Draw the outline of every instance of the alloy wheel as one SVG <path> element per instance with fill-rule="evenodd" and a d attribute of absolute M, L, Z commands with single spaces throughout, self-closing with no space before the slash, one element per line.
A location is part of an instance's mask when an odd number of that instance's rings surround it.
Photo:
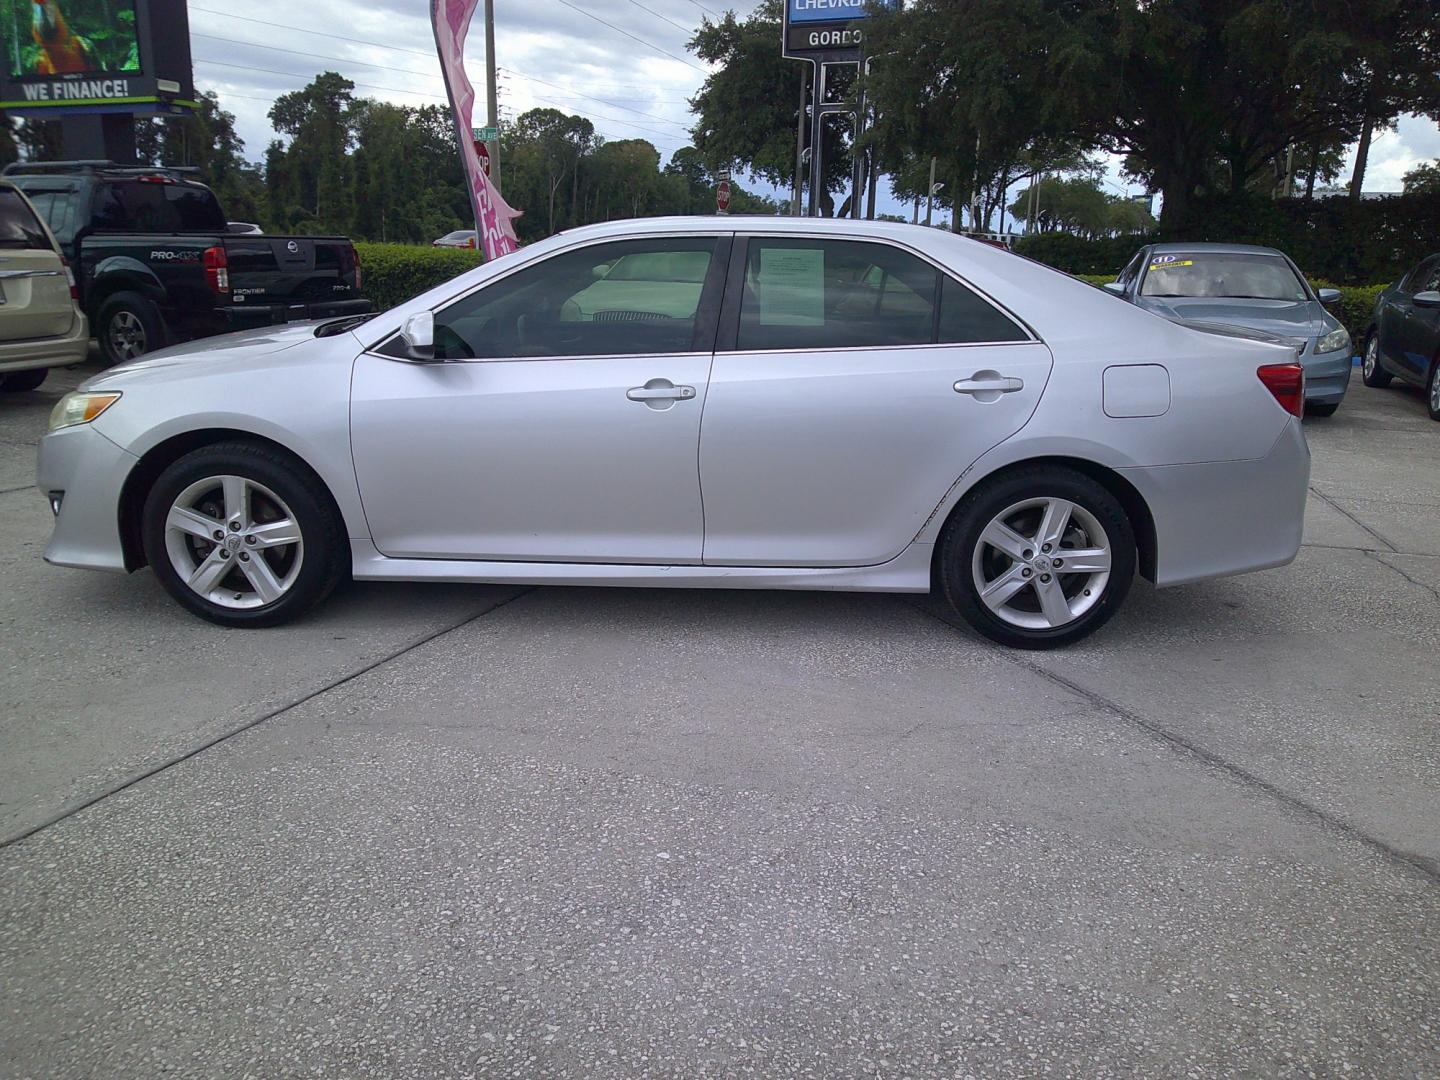
<path fill-rule="evenodd" d="M 144 354 L 147 350 L 147 337 L 144 326 L 138 315 L 131 311 L 122 309 L 112 316 L 107 331 L 107 337 L 111 353 L 125 360 L 129 360 Z"/>
<path fill-rule="evenodd" d="M 173 569 L 192 591 L 207 600 L 224 608 L 243 609 L 262 607 L 278 601 L 294 586 L 302 565 L 304 546 L 299 521 L 287 505 L 271 489 L 242 476 L 223 475 L 205 478 L 189 485 L 174 499 L 165 520 L 165 547 Z"/>
<path fill-rule="evenodd" d="M 998 618 L 1016 627 L 1032 630 L 1058 629 L 1075 621 L 1101 601 L 1113 566 L 1110 540 L 1097 518 L 1082 505 L 1065 499 L 1042 497 L 1015 503 L 995 515 L 982 532 L 973 552 L 972 575 L 979 598 Z"/>
<path fill-rule="evenodd" d="M 1377 363 L 1378 346 L 1376 336 L 1372 335 L 1367 343 L 1362 365 L 1362 374 L 1368 378 L 1373 376 Z"/>

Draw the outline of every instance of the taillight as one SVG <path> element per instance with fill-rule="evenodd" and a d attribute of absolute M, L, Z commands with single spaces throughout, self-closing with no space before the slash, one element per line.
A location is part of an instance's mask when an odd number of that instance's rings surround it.
<path fill-rule="evenodd" d="M 230 289 L 228 275 L 228 259 L 225 249 L 221 246 L 214 246 L 205 250 L 203 254 L 203 263 L 207 282 L 212 291 L 219 293 L 228 293 Z"/>
<path fill-rule="evenodd" d="M 350 250 L 354 276 L 354 287 L 357 292 L 361 291 L 362 283 L 362 276 L 360 256 L 357 249 L 352 245 Z"/>
<path fill-rule="evenodd" d="M 66 258 L 62 256 L 62 263 L 70 294 L 72 301 L 78 302 L 78 291 L 76 279 L 72 268 Z"/>
<path fill-rule="evenodd" d="M 1266 365 L 1257 369 L 1257 375 L 1283 409 L 1297 417 L 1303 416 L 1305 379 L 1303 367 L 1297 362 L 1284 364 Z"/>

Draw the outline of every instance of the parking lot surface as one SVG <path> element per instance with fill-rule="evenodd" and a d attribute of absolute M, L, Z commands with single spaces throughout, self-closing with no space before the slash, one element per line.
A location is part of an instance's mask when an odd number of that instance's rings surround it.
<path fill-rule="evenodd" d="M 1417 392 L 1354 387 L 1335 418 L 1306 422 L 1315 462 L 1304 550 L 1289 568 L 1160 592 L 1138 581 L 1125 611 L 1095 638 L 1056 654 L 1010 653 L 955 627 L 932 599 L 870 595 L 352 585 L 304 622 L 275 631 L 229 632 L 198 621 L 167 600 L 149 572 L 113 577 L 43 565 L 50 513 L 33 483 L 34 443 L 57 396 L 86 373 L 57 372 L 40 392 L 0 398 L 0 1077 L 933 1076 L 1437 1076 L 1440 1060 L 1440 437 Z"/>

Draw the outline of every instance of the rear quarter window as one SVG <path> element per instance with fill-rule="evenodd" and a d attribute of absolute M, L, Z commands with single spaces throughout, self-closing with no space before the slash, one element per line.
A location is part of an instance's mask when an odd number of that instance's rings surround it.
<path fill-rule="evenodd" d="M 96 230 L 109 231 L 227 233 L 227 224 L 218 202 L 210 191 L 201 185 L 145 180 L 103 182 L 97 191 L 93 219 Z"/>
<path fill-rule="evenodd" d="M 36 216 L 24 199 L 15 189 L 0 188 L 0 248 L 14 250 L 39 249 L 50 250 L 52 246 L 49 238 Z"/>

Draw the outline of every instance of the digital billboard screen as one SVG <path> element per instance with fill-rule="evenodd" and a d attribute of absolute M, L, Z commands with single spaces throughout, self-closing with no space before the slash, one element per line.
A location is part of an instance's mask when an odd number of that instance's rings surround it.
<path fill-rule="evenodd" d="M 0 0 L 0 22 L 5 29 L 8 74 L 11 79 L 107 73 L 138 73 L 141 69 L 135 0 Z"/>

